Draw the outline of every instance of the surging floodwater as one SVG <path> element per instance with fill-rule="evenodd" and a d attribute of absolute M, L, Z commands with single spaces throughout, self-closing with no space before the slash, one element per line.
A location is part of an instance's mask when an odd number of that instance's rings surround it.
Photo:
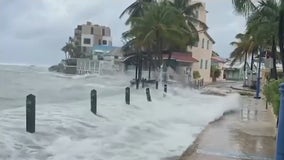
<path fill-rule="evenodd" d="M 179 155 L 193 142 L 196 137 L 209 122 L 219 117 L 226 111 L 239 107 L 239 96 L 234 94 L 224 97 L 200 95 L 198 91 L 176 87 L 169 85 L 168 95 L 164 98 L 162 91 L 151 88 L 152 102 L 146 102 L 145 90 L 136 90 L 131 87 L 131 105 L 126 105 L 124 101 L 124 88 L 129 85 L 131 77 L 123 74 L 108 75 L 70 76 L 47 72 L 47 68 L 31 66 L 3 66 L 0 69 L 0 132 L 1 136 L 0 143 L 0 159 L 11 160 L 30 160 L 37 159 L 60 160 L 64 159 L 109 160 L 150 160 Z M 31 93 L 37 95 L 36 118 L 36 134 L 25 133 L 25 96 Z M 96 89 L 98 93 L 98 112 L 100 116 L 93 115 L 90 111 L 90 89 Z"/>

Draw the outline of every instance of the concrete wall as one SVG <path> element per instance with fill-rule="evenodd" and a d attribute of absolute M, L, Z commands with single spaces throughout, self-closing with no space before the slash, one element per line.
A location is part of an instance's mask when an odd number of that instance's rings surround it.
<path fill-rule="evenodd" d="M 211 61 L 212 51 L 212 41 L 210 41 L 208 37 L 203 33 L 200 33 L 199 36 L 200 42 L 199 40 L 198 47 L 193 47 L 190 49 L 188 50 L 192 52 L 192 56 L 200 62 L 194 63 L 193 62 L 192 71 L 199 71 L 202 79 L 203 77 L 205 82 L 209 82 L 211 81 L 210 74 Z M 208 50 L 207 47 L 207 43 L 208 39 L 209 41 Z M 202 45 L 202 43 L 204 40 L 204 45 Z M 207 62 L 207 66 L 206 64 Z"/>
<path fill-rule="evenodd" d="M 81 45 L 83 41 L 83 37 L 78 36 L 78 34 L 82 36 L 83 35 L 93 35 L 92 41 L 93 39 L 93 45 L 101 45 L 102 43 L 103 37 L 108 37 L 107 39 L 107 43 L 108 45 L 112 45 L 111 29 L 110 28 L 105 26 L 101 26 L 96 24 L 95 25 L 89 22 L 87 22 L 87 24 L 80 25 L 81 27 L 81 31 L 79 31 L 76 27 L 75 32 L 75 36 L 74 36 L 76 40 L 78 40 Z M 76 37 L 76 33 L 77 31 L 77 35 Z"/>
<path fill-rule="evenodd" d="M 192 68 L 192 72 L 195 71 L 199 71 L 202 79 L 203 77 L 205 82 L 210 82 L 212 81 L 210 76 L 211 60 L 213 43 L 209 37 L 204 33 L 206 32 L 199 32 L 199 41 L 197 46 L 193 46 L 188 48 L 188 51 L 191 51 L 192 53 L 193 58 L 197 59 L 200 62 L 193 63 Z M 197 12 L 198 14 L 198 16 L 197 16 L 199 20 L 205 23 L 207 22 L 207 16 L 206 5 L 205 3 L 201 3 L 203 4 L 202 8 L 201 6 Z M 204 28 L 198 24 L 196 24 L 197 30 L 201 30 Z M 193 4 L 201 1 L 194 1 L 194 0 L 189 3 Z"/>

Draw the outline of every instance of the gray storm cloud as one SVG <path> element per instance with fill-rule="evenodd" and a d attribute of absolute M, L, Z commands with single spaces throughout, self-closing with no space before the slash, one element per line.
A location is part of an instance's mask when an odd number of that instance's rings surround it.
<path fill-rule="evenodd" d="M 85 23 L 87 21 L 91 21 L 98 24 L 110 26 L 112 30 L 113 44 L 117 46 L 122 46 L 121 33 L 125 31 L 128 27 L 124 25 L 124 19 L 117 18 L 124 9 L 135 0 L 97 0 L 93 1 L 63 0 L 0 0 L 0 12 L 1 28 L 0 32 L 1 36 L 0 43 L 0 63 L 11 63 L 40 64 L 47 65 L 57 63 L 65 56 L 60 50 L 67 40 L 69 36 L 73 36 L 73 32 L 76 25 Z M 204 0 L 207 4 L 208 15 L 207 19 L 209 28 L 209 32 L 216 42 L 214 49 L 224 57 L 227 57 L 233 48 L 228 44 L 234 40 L 234 36 L 238 33 L 244 31 L 244 18 L 235 15 L 230 1 L 226 0 Z"/>

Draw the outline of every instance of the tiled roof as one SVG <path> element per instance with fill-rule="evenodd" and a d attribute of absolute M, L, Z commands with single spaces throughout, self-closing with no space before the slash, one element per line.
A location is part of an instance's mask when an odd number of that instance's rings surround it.
<path fill-rule="evenodd" d="M 211 61 L 219 63 L 225 63 L 225 60 L 220 57 L 216 56 L 212 56 L 211 59 Z"/>
<path fill-rule="evenodd" d="M 177 52 L 173 52 L 171 56 L 171 59 L 173 59 L 179 62 L 184 62 L 189 63 L 198 62 L 198 60 L 194 58 L 193 58 L 191 53 Z M 164 54 L 166 55 L 163 55 L 163 59 L 168 59 L 168 54 Z"/>

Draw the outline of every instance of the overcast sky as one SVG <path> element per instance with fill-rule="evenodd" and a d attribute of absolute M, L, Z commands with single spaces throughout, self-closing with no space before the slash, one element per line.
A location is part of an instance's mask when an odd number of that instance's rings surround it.
<path fill-rule="evenodd" d="M 112 29 L 113 45 L 118 46 L 122 46 L 121 35 L 127 28 L 124 24 L 124 19 L 118 19 L 121 12 L 130 4 L 135 0 L 0 0 L 0 20 L 1 24 L 0 31 L 0 63 L 8 63 L 44 65 L 56 64 L 64 57 L 64 53 L 60 50 L 68 39 L 69 36 L 73 36 L 76 25 L 85 23 L 88 21 L 99 24 L 108 26 Z M 233 48 L 229 44 L 234 38 L 236 34 L 244 31 L 244 18 L 235 14 L 230 0 L 203 0 L 206 4 L 208 12 L 207 20 L 210 34 L 215 40 L 214 50 L 224 57 L 228 57 Z"/>

